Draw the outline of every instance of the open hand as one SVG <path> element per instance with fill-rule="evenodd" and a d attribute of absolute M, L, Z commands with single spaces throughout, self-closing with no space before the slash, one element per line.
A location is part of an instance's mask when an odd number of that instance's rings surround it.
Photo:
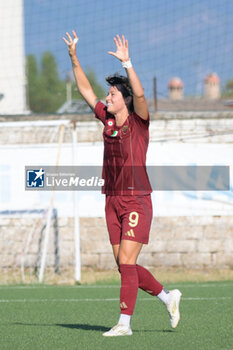
<path fill-rule="evenodd" d="M 116 52 L 109 51 L 108 54 L 109 54 L 114 56 L 122 62 L 128 61 L 129 59 L 129 55 L 128 42 L 125 38 L 123 34 L 122 36 L 122 40 L 118 34 L 116 38 L 114 36 L 114 41 L 116 45 Z"/>
<path fill-rule="evenodd" d="M 73 40 L 72 38 L 68 32 L 66 32 L 67 38 L 68 36 L 69 42 L 64 36 L 63 38 L 64 42 L 68 45 L 68 50 L 69 54 L 71 57 L 75 55 L 76 55 L 76 47 L 78 40 L 78 38 L 76 33 L 73 29 L 72 31 L 74 38 Z"/>

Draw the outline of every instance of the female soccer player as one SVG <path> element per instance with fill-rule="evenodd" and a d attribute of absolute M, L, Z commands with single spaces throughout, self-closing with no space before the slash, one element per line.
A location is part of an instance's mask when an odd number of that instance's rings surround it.
<path fill-rule="evenodd" d="M 152 218 L 151 189 L 146 170 L 146 156 L 149 139 L 149 116 L 147 104 L 142 86 L 129 58 L 128 42 L 123 35 L 121 39 L 118 34 L 114 39 L 116 47 L 116 52 L 107 52 L 119 60 L 126 71 L 127 77 L 116 74 L 105 78 L 110 87 L 106 99 L 106 105 L 98 100 L 80 64 L 76 54 L 76 46 L 79 39 L 73 30 L 73 39 L 68 32 L 63 39 L 68 46 L 69 53 L 72 63 L 75 80 L 80 93 L 95 113 L 95 117 L 99 119 L 105 125 L 103 134 L 104 142 L 103 176 L 105 180 L 103 191 L 106 195 L 106 204 L 105 209 L 107 225 L 115 259 L 121 275 L 120 306 L 121 311 L 119 320 L 116 326 L 103 334 L 105 336 L 115 336 L 132 335 L 130 324 L 136 302 L 138 287 L 152 295 L 156 296 L 166 305 L 170 318 L 171 325 L 174 329 L 178 324 L 180 318 L 179 307 L 181 292 L 177 290 L 167 291 L 152 275 L 148 270 L 136 264 L 138 257 L 143 245 L 148 243 Z"/>

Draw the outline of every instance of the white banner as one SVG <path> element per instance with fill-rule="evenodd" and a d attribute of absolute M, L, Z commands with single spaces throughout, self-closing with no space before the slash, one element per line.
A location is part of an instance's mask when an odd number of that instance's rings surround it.
<path fill-rule="evenodd" d="M 155 143 L 151 142 L 149 147 L 147 159 L 147 165 L 160 166 L 168 165 L 171 166 L 186 166 L 197 165 L 210 166 L 219 165 L 230 166 L 230 191 L 154 191 L 152 195 L 154 211 L 154 216 L 181 216 L 204 215 L 232 215 L 233 211 L 233 144 L 207 144 Z M 38 208 L 44 208 L 48 205 L 51 192 L 25 191 L 25 166 L 32 164 L 38 164 L 38 168 L 41 164 L 54 165 L 57 149 L 56 145 L 30 145 L 21 147 L 15 146 L 2 146 L 0 149 L 0 211 L 13 210 L 20 210 Z M 76 192 L 78 200 L 79 216 L 84 217 L 104 217 L 104 196 L 99 192 Z M 78 143 L 76 165 L 102 165 L 103 153 L 103 143 Z M 55 192 L 55 206 L 58 210 L 59 216 L 68 216 L 72 215 L 72 192 Z M 60 161 L 60 165 L 72 165 L 72 153 L 70 144 L 63 144 L 61 151 Z"/>

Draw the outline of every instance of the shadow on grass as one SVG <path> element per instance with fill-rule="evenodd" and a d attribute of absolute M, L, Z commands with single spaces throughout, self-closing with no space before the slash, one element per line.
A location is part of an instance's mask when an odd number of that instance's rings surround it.
<path fill-rule="evenodd" d="M 148 330 L 142 329 L 144 330 L 133 330 L 133 333 L 148 333 L 146 332 L 151 333 L 174 333 L 174 330 L 166 330 L 152 329 Z"/>
<path fill-rule="evenodd" d="M 103 326 L 86 324 L 44 324 L 30 323 L 26 323 L 14 322 L 16 323 L 12 323 L 12 325 L 21 326 L 28 326 L 37 327 L 35 326 L 44 327 L 52 327 L 56 326 L 61 327 L 73 329 L 80 329 L 90 331 L 100 331 L 104 332 L 109 330 L 109 326 L 108 328 Z"/>
<path fill-rule="evenodd" d="M 104 332 L 109 330 L 112 327 L 105 328 L 107 327 L 94 325 L 80 324 L 56 324 L 56 326 L 59 326 L 67 328 L 75 329 L 92 330 L 100 331 Z M 158 330 L 155 329 L 151 330 L 133 330 L 133 333 L 140 333 L 149 332 L 153 333 L 155 332 L 168 333 L 172 333 L 175 331 L 171 330 Z"/>
<path fill-rule="evenodd" d="M 78 329 L 88 331 L 98 331 L 105 332 L 107 331 L 111 328 L 97 325 L 83 324 L 46 324 L 28 323 L 24 323 L 16 322 L 11 324 L 12 325 L 20 326 L 43 327 L 61 327 L 73 329 Z M 138 330 L 133 330 L 134 333 L 160 333 L 175 333 L 174 330 L 160 329 L 144 330 L 146 329 L 140 330 L 136 329 Z"/>
<path fill-rule="evenodd" d="M 103 326 L 94 325 L 84 324 L 56 324 L 56 326 L 65 327 L 63 328 L 80 329 L 90 331 L 96 330 L 94 331 L 100 331 L 104 332 L 109 330 L 110 329 Z"/>

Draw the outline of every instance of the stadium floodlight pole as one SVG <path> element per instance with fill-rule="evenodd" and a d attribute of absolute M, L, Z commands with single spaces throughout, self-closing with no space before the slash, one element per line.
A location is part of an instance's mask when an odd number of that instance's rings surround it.
<path fill-rule="evenodd" d="M 74 227 L 74 232 L 75 252 L 75 280 L 76 282 L 80 282 L 81 278 L 81 259 L 80 244 L 80 240 L 79 219 L 79 214 L 77 202 L 77 195 L 76 191 L 73 191 L 73 207 Z M 72 140 L 72 166 L 75 166 L 76 158 L 76 150 L 78 141 L 77 136 L 76 123 L 77 122 L 73 121 Z"/>
<path fill-rule="evenodd" d="M 45 231 L 44 248 L 41 261 L 41 266 L 39 274 L 39 282 L 41 283 L 43 280 L 44 276 L 44 272 L 46 260 L 48 246 L 49 240 L 49 235 L 51 223 L 52 214 L 53 210 L 54 197 L 55 193 L 54 188 L 51 195 L 49 208 L 47 216 L 46 228 Z M 61 149 L 61 145 L 63 140 L 64 130 L 64 125 L 63 123 L 60 127 L 59 136 L 58 149 L 57 153 L 56 166 L 57 167 L 59 163 Z"/>

